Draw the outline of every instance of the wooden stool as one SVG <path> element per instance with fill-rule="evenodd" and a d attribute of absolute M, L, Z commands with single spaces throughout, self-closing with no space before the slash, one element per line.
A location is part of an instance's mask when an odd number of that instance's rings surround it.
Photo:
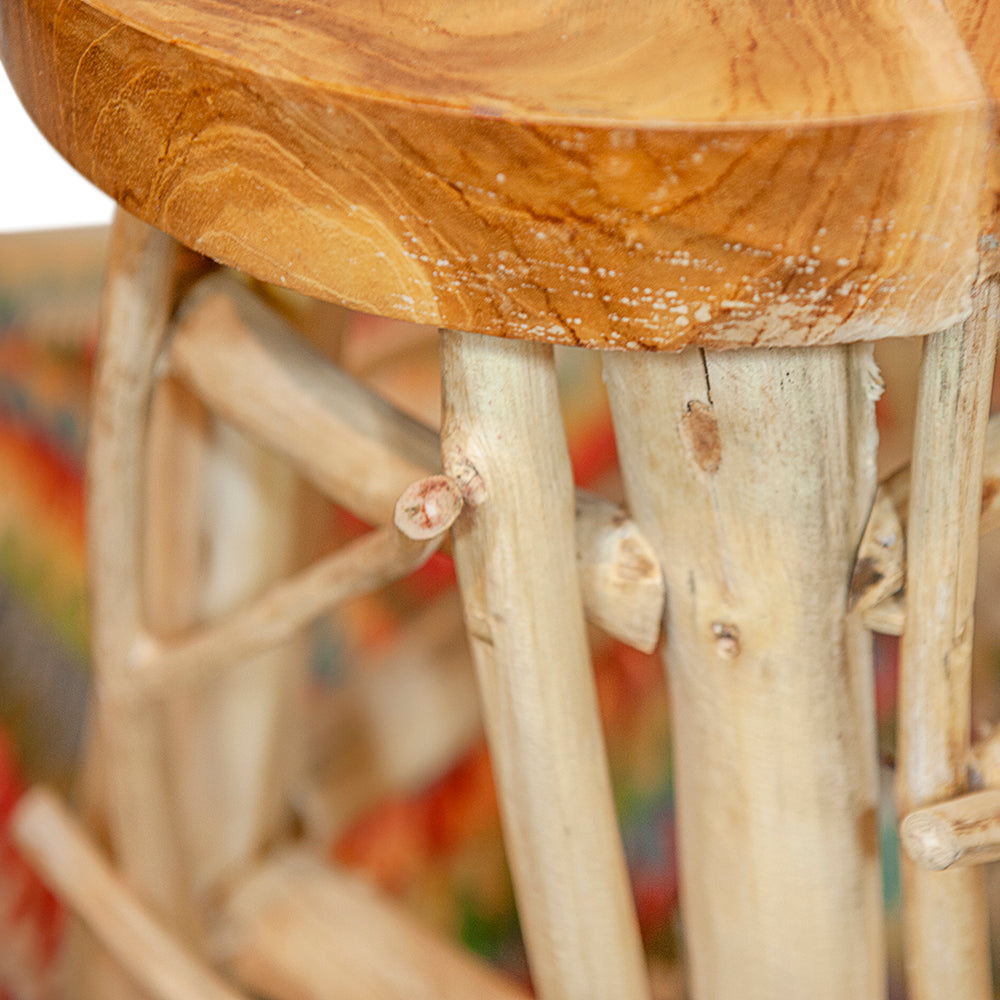
<path fill-rule="evenodd" d="M 913 998 L 990 996 L 982 868 L 964 864 L 995 853 L 996 803 L 968 797 L 969 657 L 984 432 L 996 338 L 996 95 L 1000 90 L 1000 3 L 823 5 L 780 12 L 754 0 L 714 10 L 703 4 L 461 3 L 228 5 L 140 0 L 8 0 L 0 14 L 3 59 L 22 100 L 56 148 L 139 220 L 120 220 L 110 274 L 90 469 L 95 638 L 114 846 L 123 878 L 194 950 L 224 914 L 242 935 L 236 972 L 250 988 L 282 997 L 312 995 L 303 984 L 375 996 L 362 942 L 327 921 L 346 972 L 330 972 L 317 943 L 311 973 L 253 936 L 260 915 L 327 877 L 289 865 L 227 882 L 263 841 L 248 837 L 222 872 L 187 872 L 175 841 L 181 818 L 164 768 L 183 773 L 149 715 L 160 695 L 222 653 L 255 652 L 273 622 L 303 622 L 345 576 L 370 586 L 417 563 L 428 546 L 386 524 L 399 484 L 316 466 L 310 433 L 349 435 L 356 406 L 380 416 L 385 459 L 395 470 L 411 451 L 413 478 L 435 471 L 426 435 L 326 373 L 238 298 L 201 292 L 179 312 L 174 240 L 263 280 L 358 309 L 442 326 L 442 492 L 456 502 L 429 527 L 436 540 L 460 507 L 452 537 L 533 978 L 543 998 L 644 997 L 649 990 L 613 812 L 587 652 L 584 605 L 574 539 L 574 492 L 556 402 L 550 343 L 601 349 L 631 513 L 657 551 L 666 591 L 664 655 L 671 687 L 684 925 L 693 998 L 878 997 L 885 991 L 870 642 L 861 617 L 899 620 L 903 524 L 907 549 L 897 782 L 899 813 L 942 804 L 907 820 L 907 847 L 918 860 L 904 863 L 906 963 Z M 293 579 L 247 610 L 184 641 L 149 635 L 138 596 L 144 418 L 161 356 L 211 405 L 281 448 L 340 499 L 351 487 L 380 530 L 317 581 Z M 870 341 L 926 334 L 912 479 L 876 495 L 874 403 L 882 388 Z M 438 944 L 432 970 L 405 943 L 386 956 L 385 995 L 510 990 Z M 25 820 L 29 849 L 45 832 Z"/>

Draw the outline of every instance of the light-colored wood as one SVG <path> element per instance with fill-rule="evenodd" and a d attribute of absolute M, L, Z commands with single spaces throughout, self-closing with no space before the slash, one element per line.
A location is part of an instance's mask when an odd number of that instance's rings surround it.
<path fill-rule="evenodd" d="M 142 498 L 144 481 L 144 424 L 149 404 L 154 365 L 171 310 L 178 243 L 120 212 L 113 227 L 88 453 L 88 496 L 87 519 L 90 568 L 92 651 L 98 689 L 98 720 L 108 783 L 109 823 L 118 864 L 135 892 L 161 919 L 189 931 L 194 925 L 188 882 L 168 789 L 161 729 L 146 703 L 120 695 L 127 682 L 134 642 L 142 630 L 141 579 Z"/>
<path fill-rule="evenodd" d="M 864 616 L 865 623 L 871 630 L 901 636 L 905 622 L 905 595 L 900 593 L 905 577 L 905 553 L 904 536 L 910 498 L 911 470 L 908 463 L 885 480 L 880 486 L 860 547 L 852 578 L 852 607 Z M 1000 414 L 988 420 L 983 461 L 983 480 L 978 530 L 981 536 L 1000 526 Z"/>
<path fill-rule="evenodd" d="M 94 934 L 80 918 L 70 913 L 61 955 L 65 1000 L 138 1000 L 145 996 Z M 75 815 L 91 842 L 107 855 L 111 849 L 108 827 L 110 812 L 108 804 L 109 786 L 104 760 L 105 751 L 100 740 L 100 728 L 97 723 L 97 698 L 92 696 L 88 705 L 88 714 L 81 746 L 81 762 L 71 796 Z"/>
<path fill-rule="evenodd" d="M 862 615 L 902 589 L 905 576 L 905 542 L 902 521 L 890 494 L 881 485 L 876 493 L 875 500 L 864 531 L 852 571 L 849 592 L 849 608 Z"/>
<path fill-rule="evenodd" d="M 851 592 L 852 608 L 861 614 L 868 629 L 885 634 L 902 635 L 905 624 L 906 607 L 905 594 L 902 589 L 905 577 L 905 527 L 910 497 L 911 471 L 908 463 L 881 483 L 862 540 L 852 575 Z M 979 525 L 980 536 L 1000 526 L 1000 417 L 994 416 L 988 420 L 983 464 L 983 479 Z"/>
<path fill-rule="evenodd" d="M 268 504 L 283 480 L 270 473 L 268 490 L 254 493 L 250 503 L 235 503 L 259 458 L 219 427 L 208 462 L 199 457 L 199 431 L 183 447 L 162 444 L 185 430 L 181 409 L 152 403 L 154 369 L 177 293 L 175 279 L 178 245 L 124 214 L 116 222 L 106 294 L 89 458 L 88 528 L 93 592 L 93 644 L 113 850 L 124 876 L 140 897 L 185 943 L 197 949 L 203 934 L 203 895 L 227 869 L 242 864 L 274 838 L 283 821 L 281 759 L 291 745 L 286 714 L 292 672 L 267 663 L 249 661 L 195 700 L 178 691 L 167 697 L 136 691 L 132 676 L 147 630 L 144 604 L 155 605 L 151 617 L 160 627 L 178 627 L 201 613 L 211 612 L 267 578 L 268 566 L 284 559 L 286 537 Z M 240 531 L 204 546 L 202 530 L 213 525 Z M 220 503 L 202 519 L 204 496 Z M 155 432 L 148 436 L 145 426 L 152 408 Z M 257 736 L 250 748 L 242 745 L 248 730 Z M 244 558 L 225 558 L 221 549 L 235 550 Z M 279 520 L 289 524 L 282 498 Z M 143 602 L 143 580 L 153 588 Z M 202 468 L 207 478 L 204 490 L 199 489 Z M 169 387 L 160 401 L 173 399 Z M 187 591 L 180 599 L 171 588 Z"/>
<path fill-rule="evenodd" d="M 300 338 L 284 320 L 232 277 L 220 274 L 203 281 L 188 299 L 169 346 L 169 368 L 193 388 L 213 410 L 242 427 L 280 453 L 319 489 L 369 524 L 380 525 L 390 522 L 398 496 L 410 483 L 440 470 L 440 445 L 436 434 L 352 379 Z"/>
<path fill-rule="evenodd" d="M 574 558 L 574 501 L 570 466 L 559 411 L 551 348 L 444 330 L 442 334 L 443 454 L 445 470 L 462 485 L 467 504 L 453 531 L 453 549 L 480 686 L 485 726 L 501 805 L 504 833 L 534 985 L 543 1000 L 584 997 L 630 1000 L 648 996 L 649 987 L 612 799 Z"/>
<path fill-rule="evenodd" d="M 243 660 L 196 691 L 179 686 L 161 697 L 168 722 L 164 753 L 169 763 L 174 821 L 183 834 L 192 893 L 203 905 L 218 881 L 246 864 L 285 830 L 289 818 L 285 796 L 289 770 L 296 768 L 297 716 L 307 652 L 300 638 L 280 648 Z M 213 422 L 201 482 L 189 484 L 200 494 L 201 519 L 196 529 L 201 545 L 201 573 L 193 580 L 177 574 L 175 585 L 196 589 L 198 621 L 228 613 L 288 571 L 299 527 L 294 513 L 298 486 L 292 471 L 256 443 L 221 422 Z M 153 533 L 173 515 L 172 505 L 150 496 L 147 509 Z"/>
<path fill-rule="evenodd" d="M 203 405 L 184 387 L 171 380 L 163 380 L 152 394 L 146 443 L 147 455 L 144 497 L 150 501 L 145 521 L 142 595 L 144 624 L 155 633 L 166 634 L 193 625 L 203 613 L 199 605 L 200 583 L 204 575 L 203 490 L 210 422 Z"/>
<path fill-rule="evenodd" d="M 900 824 L 900 841 L 910 859 L 922 868 L 932 871 L 941 871 L 948 868 L 980 865 L 1000 859 L 1000 790 L 991 789 L 983 791 L 972 792 L 938 804 L 913 811 Z"/>
<path fill-rule="evenodd" d="M 187 301 L 168 348 L 168 365 L 214 410 L 250 432 L 286 458 L 321 491 L 372 525 L 389 522 L 399 493 L 415 479 L 427 477 L 440 467 L 440 439 L 433 430 L 387 403 L 304 343 L 286 323 L 229 275 L 216 275 L 204 280 Z M 662 578 L 648 542 L 619 507 L 578 492 L 577 499 L 577 550 L 587 618 L 623 641 L 646 651 L 656 645 L 662 608 Z"/>
<path fill-rule="evenodd" d="M 1000 413 L 988 418 L 986 426 L 982 460 L 983 464 L 978 530 L 979 534 L 984 534 L 1000 526 Z M 879 493 L 891 502 L 905 531 L 910 514 L 910 504 L 912 489 L 912 465 L 906 464 L 880 483 Z"/>
<path fill-rule="evenodd" d="M 461 512 L 464 500 L 459 485 L 445 475 L 436 475 L 417 481 L 404 490 L 394 506 L 393 525 L 406 539 L 419 542 L 439 539 L 448 531 Z"/>
<path fill-rule="evenodd" d="M 12 816 L 11 831 L 18 846 L 54 893 L 75 911 L 133 979 L 156 1000 L 239 1000 L 242 996 L 201 963 L 154 918 L 115 873 L 53 793 L 38 787 L 24 794 Z"/>
<path fill-rule="evenodd" d="M 971 656 L 984 440 L 1000 316 L 994 280 L 978 287 L 972 317 L 965 325 L 933 335 L 926 341 L 921 366 L 907 533 L 907 620 L 901 645 L 896 784 L 897 809 L 901 818 L 917 808 L 954 797 L 966 789 L 970 736 Z M 924 871 L 904 857 L 902 865 L 904 897 L 904 940 L 908 987 L 913 1000 L 954 996 L 974 1000 L 992 996 L 983 873 L 975 867 L 935 873 Z"/>
<path fill-rule="evenodd" d="M 605 374 L 630 509 L 659 555 L 667 586 L 665 662 L 670 683 L 682 907 L 691 995 L 699 1000 L 883 997 L 885 975 L 877 823 L 877 763 L 870 640 L 846 609 L 849 572 L 875 490 L 875 402 L 881 386 L 869 346 L 712 353 L 692 349 L 675 356 L 605 355 Z"/>
<path fill-rule="evenodd" d="M 355 997 L 367 1000 L 526 1000 L 526 993 L 493 971 L 416 924 L 357 877 L 337 872 L 303 852 L 284 851 L 245 875 L 227 898 L 217 944 L 222 959 L 249 991 L 279 1000 L 325 1000 L 329 998 Z"/>
<path fill-rule="evenodd" d="M 905 627 L 906 611 L 906 604 L 905 597 L 901 592 L 882 599 L 880 602 L 862 612 L 861 616 L 866 628 L 873 632 L 886 635 L 901 636 Z"/>
<path fill-rule="evenodd" d="M 237 8 L 196 0 L 7 0 L 0 13 L 4 64 L 22 100 L 54 147 L 125 207 L 203 253 L 272 282 L 379 314 L 496 334 L 594 346 L 793 345 L 931 332 L 964 317 L 992 207 L 989 167 L 997 134 L 990 93 L 976 65 L 995 67 L 996 34 L 979 30 L 985 8 L 995 22 L 995 1 L 955 0 L 957 19 L 933 0 L 879 0 L 813 5 L 792 18 L 767 0 L 742 0 L 717 9 L 698 0 L 565 1 L 552 8 L 530 0 L 437 2 L 282 0 Z"/>
<path fill-rule="evenodd" d="M 653 652 L 660 637 L 664 602 L 664 587 L 662 571 L 652 546 L 620 507 L 592 494 L 577 490 L 576 495 L 576 532 L 577 558 L 583 602 L 590 621 L 643 652 Z"/>
<path fill-rule="evenodd" d="M 197 683 L 255 654 L 290 640 L 303 626 L 341 602 L 381 588 L 418 568 L 436 549 L 462 508 L 461 494 L 446 477 L 438 476 L 418 483 L 425 496 L 432 492 L 438 497 L 436 509 L 417 515 L 407 506 L 392 526 L 374 530 L 288 579 L 272 585 L 259 598 L 189 634 L 161 640 L 145 635 L 137 644 L 129 679 L 139 697 L 154 691 Z"/>

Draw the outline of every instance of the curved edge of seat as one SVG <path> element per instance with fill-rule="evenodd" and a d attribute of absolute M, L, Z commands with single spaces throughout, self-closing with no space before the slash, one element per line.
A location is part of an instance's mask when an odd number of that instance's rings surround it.
<path fill-rule="evenodd" d="M 325 91 L 293 80 L 254 76 L 239 67 L 194 57 L 189 49 L 113 20 L 85 0 L 11 0 L 2 10 L 3 56 L 15 86 L 44 133 L 70 162 L 130 211 L 202 253 L 277 284 L 376 313 L 478 332 L 605 348 L 676 349 L 695 342 L 712 347 L 828 343 L 932 332 L 966 316 L 983 244 L 995 222 L 989 177 L 997 156 L 994 109 L 990 100 L 874 119 L 733 128 L 660 128 L 532 122 Z"/>

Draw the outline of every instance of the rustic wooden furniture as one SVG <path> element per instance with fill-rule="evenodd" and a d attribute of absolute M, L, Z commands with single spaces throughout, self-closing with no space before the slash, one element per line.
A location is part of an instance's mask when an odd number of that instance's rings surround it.
<path fill-rule="evenodd" d="M 90 472 L 95 642 L 113 846 L 121 877 L 193 952 L 225 914 L 231 965 L 248 986 L 279 996 L 309 996 L 266 927 L 266 913 L 306 906 L 316 874 L 280 859 L 247 876 L 243 869 L 273 827 L 280 782 L 250 782 L 245 825 L 223 859 L 214 848 L 184 855 L 178 838 L 198 841 L 191 759 L 185 761 L 177 690 L 241 635 L 245 654 L 306 615 L 345 577 L 370 585 L 413 564 L 425 548 L 388 525 L 318 580 L 295 580 L 187 639 L 157 638 L 138 599 L 145 416 L 158 366 L 171 366 L 211 404 L 266 436 L 342 499 L 335 462 L 316 469 L 312 432 L 388 440 L 386 462 L 397 468 L 410 441 L 414 478 L 434 469 L 426 435 L 368 401 L 383 423 L 352 430 L 333 375 L 312 375 L 308 356 L 279 333 L 258 336 L 252 308 L 203 292 L 177 315 L 176 242 L 263 279 L 352 307 L 442 326 L 443 492 L 462 501 L 452 536 L 533 974 L 542 997 L 644 997 L 647 980 L 614 822 L 591 682 L 574 545 L 573 491 L 557 412 L 550 343 L 602 349 L 631 513 L 658 553 L 666 589 L 664 657 L 671 683 L 688 974 L 693 998 L 878 997 L 884 989 L 870 646 L 861 613 L 899 623 L 902 521 L 907 551 L 897 782 L 898 811 L 946 803 L 908 823 L 912 853 L 960 829 L 945 872 L 905 862 L 907 965 L 912 996 L 984 998 L 990 994 L 982 869 L 955 862 L 990 856 L 989 835 L 971 844 L 954 812 L 982 807 L 968 798 L 969 654 L 983 442 L 996 337 L 996 98 L 1000 85 L 1000 4 L 986 0 L 803 5 L 587 2 L 212 3 L 201 0 L 7 0 L 0 14 L 3 60 L 22 99 L 52 144 L 139 220 L 120 220 L 111 267 Z M 897 335 L 926 335 L 908 514 L 884 491 L 862 542 L 876 490 L 874 403 L 881 389 L 870 341 Z M 439 992 L 480 973 L 443 948 L 415 974 L 409 937 L 384 957 Z M 278 674 L 264 670 L 255 759 L 272 760 L 287 698 Z M 309 960 L 330 996 L 369 981 L 370 950 L 344 949 L 342 979 L 317 944 Z M 399 479 L 377 482 L 373 461 L 354 501 L 383 525 Z M 203 743 L 237 695 L 220 681 L 189 738 Z M 43 804 L 22 824 L 43 865 L 46 828 Z M 162 612 L 159 629 L 190 624 L 191 607 Z"/>

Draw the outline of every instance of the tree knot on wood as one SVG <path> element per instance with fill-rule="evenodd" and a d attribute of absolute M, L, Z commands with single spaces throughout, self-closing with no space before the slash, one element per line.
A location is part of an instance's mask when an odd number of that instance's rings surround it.
<path fill-rule="evenodd" d="M 721 440 L 717 421 L 714 415 L 711 405 L 699 400 L 688 401 L 681 419 L 681 435 L 689 454 L 700 470 L 713 475 L 719 468 L 721 461 Z"/>
<path fill-rule="evenodd" d="M 735 660 L 741 653 L 741 640 L 739 628 L 735 624 L 716 621 L 712 623 L 712 633 L 714 637 L 716 653 L 724 660 Z"/>
<path fill-rule="evenodd" d="M 475 465 L 460 446 L 454 445 L 446 449 L 444 456 L 445 473 L 457 483 L 466 504 L 472 507 L 480 506 L 487 499 L 487 492 L 486 485 Z"/>

